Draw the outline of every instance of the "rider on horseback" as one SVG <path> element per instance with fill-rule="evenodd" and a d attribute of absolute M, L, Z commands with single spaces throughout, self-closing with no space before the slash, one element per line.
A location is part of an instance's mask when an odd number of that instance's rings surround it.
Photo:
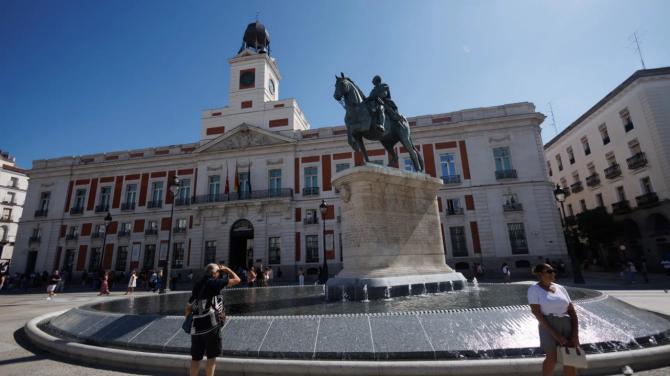
<path fill-rule="evenodd" d="M 394 102 L 391 98 L 391 94 L 389 86 L 382 82 L 382 78 L 376 74 L 371 82 L 375 85 L 366 100 L 373 119 L 373 124 L 379 131 L 384 132 L 385 114 L 387 112 L 391 119 L 398 121 L 403 117 L 398 113 L 396 104 Z"/>

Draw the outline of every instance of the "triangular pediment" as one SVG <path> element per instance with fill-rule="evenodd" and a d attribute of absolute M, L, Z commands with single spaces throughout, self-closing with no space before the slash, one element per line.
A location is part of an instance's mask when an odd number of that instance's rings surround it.
<path fill-rule="evenodd" d="M 284 144 L 291 144 L 296 142 L 296 140 L 244 123 L 231 131 L 216 138 L 199 147 L 194 151 L 195 153 L 225 151 L 255 147 L 260 147 Z"/>

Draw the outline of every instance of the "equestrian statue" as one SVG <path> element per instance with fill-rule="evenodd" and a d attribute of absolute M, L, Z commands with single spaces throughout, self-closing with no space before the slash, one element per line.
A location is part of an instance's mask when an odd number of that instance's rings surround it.
<path fill-rule="evenodd" d="M 406 118 L 399 113 L 395 104 L 391 98 L 390 86 L 382 82 L 381 76 L 375 76 L 372 82 L 374 86 L 367 98 L 360 88 L 352 80 L 341 73 L 340 77 L 336 76 L 335 91 L 333 95 L 335 99 L 342 104 L 345 109 L 345 124 L 347 129 L 348 141 L 353 150 L 362 152 L 366 164 L 370 162 L 363 138 L 375 141 L 380 141 L 391 157 L 388 166 L 395 166 L 399 160 L 394 148 L 395 144 L 399 142 L 407 149 L 415 170 L 420 172 L 424 172 L 424 163 L 422 158 L 415 148 L 411 138 L 409 123 Z"/>

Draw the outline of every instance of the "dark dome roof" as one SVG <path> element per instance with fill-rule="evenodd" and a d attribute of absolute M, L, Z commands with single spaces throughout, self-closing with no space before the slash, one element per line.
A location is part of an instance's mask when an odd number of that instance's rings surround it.
<path fill-rule="evenodd" d="M 258 52 L 269 52 L 269 48 L 270 42 L 269 34 L 265 26 L 257 21 L 252 23 L 248 24 L 244 34 L 243 41 L 243 45 L 241 50 L 245 48 L 254 48 Z"/>

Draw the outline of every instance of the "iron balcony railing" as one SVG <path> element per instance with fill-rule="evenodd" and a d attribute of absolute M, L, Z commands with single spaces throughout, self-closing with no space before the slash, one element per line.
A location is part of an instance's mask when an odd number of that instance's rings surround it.
<path fill-rule="evenodd" d="M 41 236 L 32 236 L 29 238 L 29 242 L 32 243 L 40 242 L 41 240 Z"/>
<path fill-rule="evenodd" d="M 48 210 L 46 209 L 42 210 L 41 208 L 40 210 L 36 210 L 34 216 L 37 217 L 46 217 L 48 214 Z"/>
<path fill-rule="evenodd" d="M 570 185 L 570 187 L 572 192 L 575 193 L 581 192 L 583 189 L 583 185 L 581 181 L 578 181 Z"/>
<path fill-rule="evenodd" d="M 66 236 L 66 240 L 77 240 L 78 238 L 78 234 L 67 234 Z"/>
<path fill-rule="evenodd" d="M 641 208 L 648 207 L 655 205 L 659 200 L 658 195 L 654 192 L 650 192 L 645 194 L 644 194 L 635 198 L 636 200 L 637 206 Z"/>
<path fill-rule="evenodd" d="M 94 239 L 98 239 L 103 237 L 104 235 L 104 233 L 102 232 L 94 232 L 92 233 L 91 234 L 91 238 Z"/>
<path fill-rule="evenodd" d="M 78 214 L 82 214 L 84 210 L 84 208 L 82 207 L 73 207 L 70 209 L 70 213 L 71 215 Z"/>
<path fill-rule="evenodd" d="M 305 196 L 315 195 L 319 195 L 319 187 L 304 187 L 302 191 L 302 195 Z"/>
<path fill-rule="evenodd" d="M 461 182 L 461 176 L 459 175 L 449 175 L 447 176 L 442 176 L 441 178 L 443 182 L 443 184 L 449 185 L 450 184 L 460 184 Z"/>
<path fill-rule="evenodd" d="M 187 229 L 186 227 L 177 227 L 173 228 L 173 233 L 178 234 L 182 233 L 186 233 Z"/>
<path fill-rule="evenodd" d="M 592 187 L 594 187 L 600 185 L 601 181 L 600 180 L 599 174 L 595 173 L 586 178 L 586 182 L 587 186 Z"/>
<path fill-rule="evenodd" d="M 118 232 L 117 236 L 120 237 L 129 237 L 131 235 L 131 231 L 129 230 L 122 230 Z"/>
<path fill-rule="evenodd" d="M 124 211 L 134 210 L 136 205 L 135 202 L 127 202 L 121 204 L 121 210 Z"/>
<path fill-rule="evenodd" d="M 523 209 L 523 207 L 521 203 L 515 202 L 513 203 L 507 203 L 503 204 L 503 209 L 505 212 L 514 211 L 522 211 Z"/>
<path fill-rule="evenodd" d="M 177 206 L 186 206 L 191 204 L 191 198 L 189 197 L 183 197 L 175 199 L 174 204 Z"/>
<path fill-rule="evenodd" d="M 152 201 L 148 201 L 147 204 L 147 208 L 161 208 L 162 206 L 162 200 L 154 200 Z"/>
<path fill-rule="evenodd" d="M 232 201 L 249 200 L 260 199 L 293 197 L 293 190 L 289 188 L 281 188 L 283 189 L 261 190 L 254 190 L 250 192 L 233 192 L 226 194 L 208 194 L 195 196 L 192 201 L 193 204 L 211 203 Z"/>
<path fill-rule="evenodd" d="M 631 210 L 628 200 L 623 200 L 612 204 L 613 212 L 613 214 L 622 214 L 630 212 Z"/>
<path fill-rule="evenodd" d="M 456 208 L 447 208 L 446 213 L 447 216 L 458 215 L 463 215 L 464 213 L 464 209 L 460 207 Z"/>
<path fill-rule="evenodd" d="M 156 228 L 152 229 L 146 229 L 145 231 L 145 235 L 157 235 L 158 233 L 158 229 L 154 229 Z"/>
<path fill-rule="evenodd" d="M 634 155 L 626 160 L 629 169 L 633 170 L 641 168 L 647 165 L 648 161 L 647 162 L 646 156 L 644 152 L 639 152 Z"/>
<path fill-rule="evenodd" d="M 319 222 L 319 221 L 318 217 L 307 217 L 303 219 L 303 224 L 308 225 L 314 224 L 318 224 Z"/>
<path fill-rule="evenodd" d="M 514 169 L 510 169 L 508 170 L 499 170 L 495 171 L 495 175 L 496 179 L 508 179 L 517 178 L 517 171 Z"/>
<path fill-rule="evenodd" d="M 617 162 L 604 170 L 605 176 L 608 179 L 613 179 L 621 175 L 621 169 L 619 164 Z"/>
<path fill-rule="evenodd" d="M 101 212 L 105 212 L 109 211 L 109 204 L 103 204 L 101 205 L 97 205 L 95 208 L 95 212 L 97 213 Z"/>

